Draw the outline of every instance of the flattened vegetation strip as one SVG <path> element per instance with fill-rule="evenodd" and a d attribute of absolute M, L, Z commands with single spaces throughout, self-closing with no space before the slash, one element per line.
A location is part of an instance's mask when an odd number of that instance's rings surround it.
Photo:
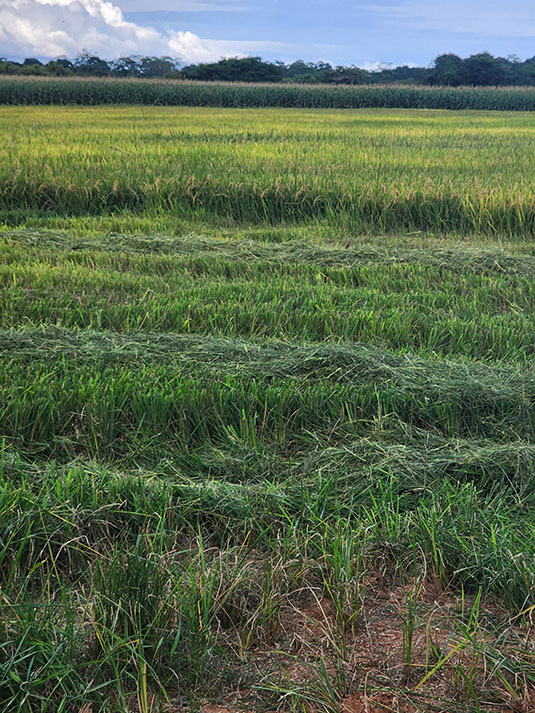
<path fill-rule="evenodd" d="M 385 248 L 371 244 L 355 247 L 321 246 L 302 241 L 293 241 L 277 244 L 240 240 L 218 240 L 196 235 L 174 236 L 156 235 L 152 236 L 112 235 L 105 238 L 89 238 L 77 239 L 59 231 L 19 230 L 0 233 L 0 239 L 30 247 L 68 251 L 84 251 L 164 254 L 172 256 L 184 255 L 231 258 L 240 261 L 256 261 L 313 265 L 320 267 L 350 267 L 354 265 L 378 263 L 388 265 L 401 263 L 427 265 L 458 272 L 495 273 L 535 277 L 535 255 L 511 255 L 499 249 L 464 248 L 412 249 Z"/>
<path fill-rule="evenodd" d="M 295 423 L 297 433 L 309 419 L 314 420 L 317 428 L 330 428 L 329 423 L 347 418 L 346 409 L 354 410 L 359 419 L 372 419 L 390 413 L 416 425 L 420 423 L 450 435 L 482 437 L 512 437 L 531 438 L 535 425 L 535 372 L 531 369 L 497 368 L 485 364 L 426 359 L 409 354 L 400 355 L 366 344 L 325 344 L 303 345 L 274 342 L 257 343 L 249 341 L 191 335 L 78 331 L 51 327 L 0 332 L 0 356 L 4 361 L 5 378 L 24 385 L 30 371 L 39 382 L 46 381 L 47 401 L 58 399 L 51 382 L 57 381 L 57 388 L 77 391 L 77 402 L 70 409 L 80 408 L 85 400 L 97 399 L 97 393 L 104 388 L 123 392 L 123 404 L 139 401 L 140 410 L 143 398 L 164 400 L 170 412 L 162 421 L 180 419 L 181 406 L 173 395 L 188 385 L 186 400 L 195 411 L 198 422 L 206 422 L 208 407 L 217 413 L 216 424 L 228 417 L 228 409 L 241 417 L 240 408 L 256 411 L 252 423 L 265 417 L 268 401 L 276 409 L 282 424 L 300 414 Z M 12 407 L 18 409 L 18 398 L 13 391 Z M 198 405 L 199 393 L 203 393 L 204 407 Z"/>
<path fill-rule="evenodd" d="M 49 363 L 51 358 L 65 357 L 75 359 L 77 363 L 99 362 L 103 364 L 122 364 L 141 365 L 155 363 L 212 367 L 225 372 L 278 377 L 316 376 L 350 382 L 360 377 L 397 382 L 400 386 L 420 384 L 424 381 L 447 381 L 449 390 L 457 384 L 470 384 L 497 394 L 504 389 L 522 389 L 526 394 L 535 388 L 535 370 L 492 366 L 483 363 L 438 359 L 426 359 L 409 353 L 400 355 L 366 343 L 337 344 L 328 342 L 302 345 L 288 342 L 233 339 L 208 335 L 141 332 L 120 333 L 111 331 L 71 330 L 61 327 L 47 326 L 17 330 L 0 330 L 0 358 Z"/>

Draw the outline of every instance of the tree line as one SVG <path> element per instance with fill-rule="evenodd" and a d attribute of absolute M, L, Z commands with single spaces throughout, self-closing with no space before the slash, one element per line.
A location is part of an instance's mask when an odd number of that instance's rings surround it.
<path fill-rule="evenodd" d="M 380 84 L 391 83 L 457 86 L 518 86 L 535 85 L 535 57 L 522 61 L 513 55 L 507 58 L 495 57 L 487 52 L 474 54 L 464 59 L 452 53 L 439 55 L 429 67 L 385 66 L 376 70 L 367 70 L 354 66 L 334 66 L 325 62 L 307 62 L 300 60 L 290 63 L 264 61 L 260 57 L 228 58 L 217 62 L 183 66 L 171 57 L 132 56 L 106 61 L 95 55 L 84 52 L 72 61 L 65 58 L 60 58 L 44 63 L 35 58 L 27 58 L 22 62 L 14 62 L 0 57 L 0 74 L 25 75 L 161 78 L 185 79 L 207 81 L 284 82 L 338 84 Z"/>

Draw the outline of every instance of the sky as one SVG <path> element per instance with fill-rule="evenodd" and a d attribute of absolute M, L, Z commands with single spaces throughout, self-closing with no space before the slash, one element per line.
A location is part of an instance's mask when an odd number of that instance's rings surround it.
<path fill-rule="evenodd" d="M 464 57 L 484 50 L 500 56 L 516 55 L 523 59 L 535 55 L 535 0 L 381 0 L 374 2 L 367 0 L 0 0 L 0 56 L 16 59 L 32 56 L 42 59 L 64 56 L 73 58 L 83 50 L 110 59 L 129 54 L 172 56 L 187 64 L 215 60 L 225 56 L 253 55 L 290 62 L 299 59 L 374 68 L 382 64 L 427 66 L 439 54 L 452 51 Z"/>

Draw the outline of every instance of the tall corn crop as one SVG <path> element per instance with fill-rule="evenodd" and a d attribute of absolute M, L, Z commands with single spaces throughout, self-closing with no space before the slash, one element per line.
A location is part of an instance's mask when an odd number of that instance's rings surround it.
<path fill-rule="evenodd" d="M 17 105 L 77 104 L 81 105 L 124 104 L 175 106 L 246 107 L 338 108 L 410 108 L 460 110 L 464 109 L 530 111 L 535 109 L 535 88 L 527 87 L 502 88 L 492 87 L 463 87 L 459 88 L 413 86 L 335 86 L 319 85 L 313 86 L 264 84 L 194 82 L 178 80 L 167 80 L 52 78 L 20 78 L 2 77 L 0 81 L 0 104 Z"/>

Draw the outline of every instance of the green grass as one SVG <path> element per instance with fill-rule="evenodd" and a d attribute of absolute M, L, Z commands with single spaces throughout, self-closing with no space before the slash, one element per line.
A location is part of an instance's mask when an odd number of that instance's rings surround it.
<path fill-rule="evenodd" d="M 533 472 L 520 475 L 513 462 L 526 458 L 526 449 L 508 452 L 482 448 L 478 458 L 473 444 L 453 447 L 416 438 L 416 449 L 365 441 L 348 447 L 310 453 L 303 461 L 295 460 L 280 482 L 273 482 L 272 467 L 265 470 L 240 446 L 223 458 L 219 450 L 212 458 L 225 470 L 232 461 L 248 462 L 257 479 L 231 483 L 217 477 L 187 476 L 174 467 L 172 478 L 165 468 L 129 474 L 80 464 L 65 468 L 52 464 L 40 469 L 6 452 L 3 457 L 2 516 L 8 527 L 2 571 L 8 636 L 3 646 L 2 694 L 5 704 L 39 711 L 88 703 L 108 709 L 110 689 L 120 711 L 133 691 L 142 692 L 141 664 L 146 665 L 147 690 L 185 702 L 191 696 L 217 695 L 218 687 L 235 688 L 239 679 L 255 686 L 254 652 L 287 640 L 284 627 L 294 609 L 322 596 L 350 604 L 372 622 L 378 605 L 353 578 L 346 580 L 341 559 L 345 546 L 355 548 L 348 565 L 374 571 L 386 554 L 389 579 L 426 570 L 446 587 L 464 585 L 467 599 L 482 586 L 487 594 L 498 594 L 515 612 L 526 607 L 534 583 L 530 557 L 534 545 L 528 499 L 533 490 Z M 482 660 L 495 666 L 514 691 L 510 671 L 532 681 L 531 653 L 523 635 L 502 615 L 499 631 L 516 650 L 513 655 L 502 642 L 498 658 L 490 645 L 484 646 Z M 320 655 L 347 665 L 351 657 L 340 655 L 343 639 L 331 643 Z M 477 694 L 504 700 L 499 680 Z M 263 671 L 263 682 L 279 688 L 277 666 Z M 340 610 L 344 629 L 354 610 Z M 476 486 L 471 481 L 478 467 L 484 479 Z M 385 670 L 394 685 L 398 677 L 395 668 Z M 495 469 L 496 458 L 512 466 Z M 464 627 L 461 611 L 454 627 Z M 492 625 L 481 622 L 488 638 Z M 258 704 L 267 705 L 260 687 Z M 477 642 L 469 641 L 471 650 L 478 652 Z M 471 710 L 460 702 L 456 710 Z"/>
<path fill-rule="evenodd" d="M 411 112 L 220 111 L 153 108 L 57 109 L 1 108 L 5 140 L 0 180 L 0 710 L 26 713 L 173 713 L 219 702 L 227 710 L 343 713 L 346 706 L 459 712 L 530 709 L 535 694 L 533 612 L 535 597 L 535 246 L 532 229 L 529 147 L 533 132 L 530 115 Z M 429 196 L 439 196 L 448 212 L 462 194 L 462 207 L 449 222 L 430 208 Z M 378 188 L 391 197 L 363 218 L 363 205 Z M 186 186 L 203 185 L 202 204 L 188 202 Z"/>

